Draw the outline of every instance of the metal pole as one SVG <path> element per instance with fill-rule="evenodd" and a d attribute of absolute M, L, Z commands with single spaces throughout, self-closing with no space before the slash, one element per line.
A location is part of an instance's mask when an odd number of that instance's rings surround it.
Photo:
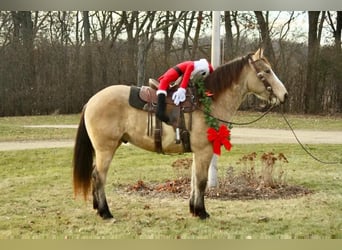
<path fill-rule="evenodd" d="M 213 67 L 216 68 L 220 65 L 220 13 L 222 12 L 218 11 L 213 11 L 212 16 L 212 31 L 211 50 L 211 62 Z"/>
<path fill-rule="evenodd" d="M 214 69 L 218 67 L 220 64 L 220 11 L 213 11 L 212 30 L 211 51 L 211 62 Z M 216 187 L 218 185 L 217 176 L 217 155 L 214 154 L 211 161 L 209 168 L 208 177 L 208 188 L 212 187 Z"/>

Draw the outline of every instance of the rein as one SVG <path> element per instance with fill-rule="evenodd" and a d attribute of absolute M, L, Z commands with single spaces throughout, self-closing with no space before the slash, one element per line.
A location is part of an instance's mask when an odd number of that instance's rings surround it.
<path fill-rule="evenodd" d="M 312 158 L 318 162 L 322 163 L 323 164 L 341 164 L 341 162 L 338 162 L 324 161 L 318 158 L 309 151 L 303 144 L 299 139 L 296 134 L 294 130 L 288 120 L 285 116 L 284 110 L 283 112 L 281 112 L 283 118 L 286 123 L 290 129 L 296 140 L 303 150 Z"/>
<path fill-rule="evenodd" d="M 288 126 L 291 131 L 297 142 L 306 153 L 313 159 L 323 164 L 341 164 L 341 162 L 340 162 L 334 161 L 336 162 L 330 161 L 324 161 L 320 159 L 314 155 L 305 147 L 296 134 L 293 128 L 288 120 L 285 115 L 284 111 L 281 112 L 283 118 L 285 122 Z M 254 123 L 258 121 L 268 114 L 275 106 L 273 105 L 271 105 L 269 109 L 262 114 L 261 116 L 256 119 L 249 122 L 246 122 L 240 123 L 223 120 L 205 112 L 204 110 L 198 107 L 196 108 L 206 114 L 214 119 L 216 119 L 221 122 L 230 125 L 240 125 L 240 126 L 253 124 Z"/>
<path fill-rule="evenodd" d="M 258 121 L 268 114 L 268 113 L 276 106 L 272 105 L 267 109 L 269 110 L 266 111 L 259 117 L 254 120 L 247 122 L 240 122 L 242 123 L 237 122 L 233 122 L 224 120 L 214 116 L 209 113 L 206 112 L 201 108 L 197 106 L 196 109 L 200 110 L 201 111 L 206 115 L 211 117 L 211 118 L 215 119 L 220 122 L 230 125 L 237 125 L 241 126 L 248 125 L 252 124 Z"/>

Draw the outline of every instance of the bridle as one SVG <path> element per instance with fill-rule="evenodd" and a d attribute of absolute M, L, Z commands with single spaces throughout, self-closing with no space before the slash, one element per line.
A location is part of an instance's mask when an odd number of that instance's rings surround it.
<path fill-rule="evenodd" d="M 254 54 L 250 54 L 246 56 L 248 57 L 248 59 L 256 72 L 257 77 L 261 80 L 265 87 L 267 91 L 273 94 L 273 91 L 271 85 L 268 81 L 263 75 L 261 72 L 262 72 L 262 68 L 261 70 L 256 64 L 258 61 L 265 61 L 261 58 L 262 59 L 253 60 L 252 55 Z"/>

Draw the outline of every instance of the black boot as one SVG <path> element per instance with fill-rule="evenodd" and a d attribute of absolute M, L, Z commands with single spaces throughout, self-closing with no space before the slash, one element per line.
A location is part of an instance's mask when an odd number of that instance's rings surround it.
<path fill-rule="evenodd" d="M 163 94 L 159 94 L 158 97 L 157 109 L 156 114 L 157 118 L 166 123 L 169 121 L 169 117 L 166 114 L 166 96 Z"/>

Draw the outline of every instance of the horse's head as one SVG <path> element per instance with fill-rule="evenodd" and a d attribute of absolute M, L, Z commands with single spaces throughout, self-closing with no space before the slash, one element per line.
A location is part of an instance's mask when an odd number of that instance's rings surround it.
<path fill-rule="evenodd" d="M 279 79 L 273 71 L 270 64 L 267 59 L 263 55 L 263 49 L 259 49 L 253 54 L 249 54 L 249 60 L 250 68 L 252 72 L 249 74 L 248 83 L 248 90 L 256 95 L 262 99 L 269 101 L 273 105 L 277 105 L 281 103 L 285 102 L 288 93 L 282 82 Z"/>

